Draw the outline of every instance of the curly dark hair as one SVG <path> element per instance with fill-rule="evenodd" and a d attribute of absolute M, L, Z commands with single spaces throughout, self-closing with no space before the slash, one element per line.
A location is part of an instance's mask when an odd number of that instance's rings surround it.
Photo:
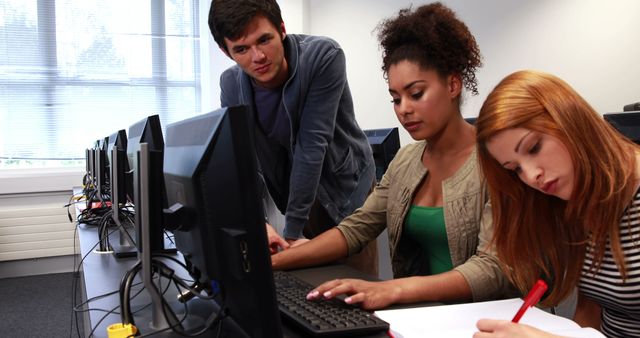
<path fill-rule="evenodd" d="M 389 67 L 405 60 L 417 62 L 424 69 L 434 69 L 442 76 L 459 73 L 466 88 L 474 94 L 478 95 L 476 73 L 478 67 L 482 66 L 480 51 L 475 39 L 465 24 L 459 20 L 453 11 L 440 3 L 436 3 L 421 6 L 412 11 L 411 7 L 400 10 L 396 17 L 383 20 L 377 27 L 380 44 L 383 50 L 383 64 L 382 69 L 386 78 L 388 74 Z"/>

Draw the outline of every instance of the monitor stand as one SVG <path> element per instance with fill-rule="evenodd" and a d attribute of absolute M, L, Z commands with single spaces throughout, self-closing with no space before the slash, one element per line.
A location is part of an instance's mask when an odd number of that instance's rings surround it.
<path fill-rule="evenodd" d="M 141 205 L 136 205 L 136 212 L 141 213 L 139 219 L 141 220 L 140 229 L 142 233 L 139 237 L 142 243 L 138 243 L 139 258 L 142 264 L 141 270 L 143 283 L 151 298 L 152 321 L 148 325 L 154 330 L 160 330 L 168 328 L 183 328 L 179 320 L 169 305 L 163 300 L 163 296 L 158 286 L 154 281 L 153 275 L 154 273 L 152 257 L 154 253 L 148 244 L 151 243 L 150 232 L 151 226 L 149 220 L 149 210 L 148 205 L 150 200 L 149 191 L 149 186 L 150 182 L 148 181 L 150 166 L 150 152 L 147 143 L 140 143 L 140 159 L 138 168 L 140 171 L 140 196 L 139 200 Z"/>

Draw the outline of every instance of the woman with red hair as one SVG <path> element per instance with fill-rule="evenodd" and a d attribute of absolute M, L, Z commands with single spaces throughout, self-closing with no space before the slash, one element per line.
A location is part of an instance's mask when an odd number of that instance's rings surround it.
<path fill-rule="evenodd" d="M 476 122 L 479 160 L 488 184 L 493 216 L 495 249 L 506 275 L 524 293 L 541 277 L 551 286 L 542 304 L 553 306 L 569 296 L 577 285 L 579 291 L 575 319 L 580 325 L 598 328 L 609 337 L 639 337 L 640 330 L 640 147 L 617 132 L 577 93 L 566 83 L 553 75 L 534 71 L 519 71 L 504 78 L 488 96 Z M 543 332 L 527 326 L 504 321 L 480 320 L 475 338 L 490 337 L 549 336 Z"/>

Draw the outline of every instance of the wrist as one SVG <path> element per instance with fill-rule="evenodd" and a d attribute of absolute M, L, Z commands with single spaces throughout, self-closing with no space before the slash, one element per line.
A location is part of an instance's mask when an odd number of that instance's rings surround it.
<path fill-rule="evenodd" d="M 391 304 L 398 303 L 405 303 L 404 299 L 406 294 L 405 289 L 402 284 L 402 279 L 391 279 L 393 280 L 383 281 L 388 285 L 386 285 L 391 302 Z"/>

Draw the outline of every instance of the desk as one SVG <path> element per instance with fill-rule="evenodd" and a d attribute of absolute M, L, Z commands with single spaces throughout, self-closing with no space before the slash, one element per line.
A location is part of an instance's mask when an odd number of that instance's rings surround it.
<path fill-rule="evenodd" d="M 116 293 L 95 300 L 88 304 L 88 308 L 110 310 L 119 306 L 118 290 L 122 276 L 137 260 L 136 258 L 116 259 L 112 254 L 92 252 L 98 240 L 97 228 L 80 224 L 78 230 L 82 257 L 85 257 L 82 266 L 82 289 L 85 299 L 92 299 L 111 292 Z M 321 267 L 296 270 L 291 273 L 312 284 L 317 285 L 332 278 L 353 278 L 372 279 L 366 275 L 354 269 L 344 265 L 332 265 Z M 93 337 L 107 337 L 106 329 L 109 325 L 121 322 L 120 315 L 97 311 L 89 311 L 84 316 L 85 334 L 86 338 L 93 331 Z M 151 320 L 151 310 L 146 306 L 150 303 L 150 298 L 147 292 L 143 291 L 140 295 L 134 298 L 130 304 L 135 318 L 136 324 L 142 333 L 153 332 L 149 327 Z M 210 302 L 199 301 L 189 303 L 189 313 L 206 314 L 204 318 L 215 309 Z M 284 337 L 291 338 L 305 336 L 296 328 L 284 323 L 282 324 Z M 184 306 L 177 301 L 171 302 L 172 307 L 179 317 L 184 311 Z M 168 331 L 153 336 L 155 337 L 181 337 L 175 333 Z M 166 294 L 173 295 L 177 294 L 176 288 L 170 287 Z M 118 241 L 118 234 L 114 233 L 111 239 L 114 243 Z M 369 337 L 386 337 L 385 333 Z M 165 299 L 176 299 L 172 296 L 166 296 Z M 175 267 L 177 272 L 182 271 L 182 268 Z M 201 318 L 196 316 L 195 321 Z"/>

